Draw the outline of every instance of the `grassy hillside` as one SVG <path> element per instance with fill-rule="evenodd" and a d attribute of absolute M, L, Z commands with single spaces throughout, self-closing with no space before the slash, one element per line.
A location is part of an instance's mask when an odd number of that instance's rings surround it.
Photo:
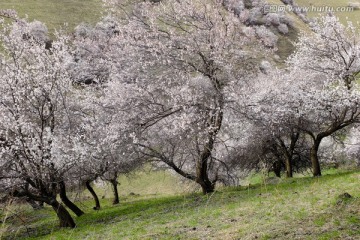
<path fill-rule="evenodd" d="M 360 235 L 360 171 L 330 174 L 319 178 L 300 178 L 284 180 L 272 185 L 264 183 L 234 188 L 226 188 L 208 196 L 203 196 L 196 193 L 190 194 L 179 194 L 167 197 L 148 195 L 139 200 L 136 196 L 128 197 L 118 207 L 110 206 L 110 199 L 102 199 L 103 209 L 99 211 L 91 210 L 92 202 L 86 201 L 79 204 L 87 213 L 83 216 L 75 219 L 79 227 L 72 230 L 60 230 L 51 209 L 47 208 L 36 212 L 26 208 L 16 216 L 9 214 L 10 218 L 2 224 L 3 239 L 20 239 L 30 237 L 27 239 L 225 239 L 338 239 L 357 239 Z M 351 198 L 338 197 L 345 192 L 352 194 Z"/>
<path fill-rule="evenodd" d="M 356 3 L 360 3 L 360 0 L 295 0 L 296 3 L 300 6 L 305 6 L 309 7 L 312 5 L 315 7 L 327 6 L 331 6 L 335 8 L 338 7 L 347 7 L 349 3 L 349 2 Z M 344 24 L 347 21 L 351 21 L 355 23 L 360 20 L 360 10 L 353 10 L 355 11 L 347 12 L 337 12 L 335 13 L 340 19 Z M 325 13 L 309 11 L 311 12 L 308 13 L 308 17 L 315 17 Z"/>
<path fill-rule="evenodd" d="M 138 199 L 142 198 L 146 198 L 154 196 L 168 196 L 188 193 L 192 193 L 200 191 L 200 187 L 195 184 L 184 179 L 177 174 L 166 171 L 161 170 L 157 171 L 152 170 L 147 166 L 129 175 L 124 175 L 120 176 L 118 180 L 119 184 L 119 188 L 120 194 L 121 199 L 126 199 L 133 195 Z M 95 184 L 95 188 L 99 196 L 102 197 L 111 198 L 113 195 L 111 187 L 109 184 L 103 185 L 105 183 L 101 183 Z M 91 196 L 88 191 L 84 191 L 81 195 L 86 198 Z"/>
<path fill-rule="evenodd" d="M 101 0 L 53 0 L 6 0 L 0 1 L 0 9 L 15 9 L 21 17 L 27 16 L 31 20 L 35 19 L 46 23 L 49 29 L 52 30 L 56 28 L 63 27 L 66 22 L 69 26 L 69 29 L 73 29 L 77 25 L 82 22 L 95 23 L 100 17 L 103 10 Z M 301 6 L 326 6 L 343 7 L 348 6 L 349 2 L 360 2 L 360 0 L 296 0 L 296 3 Z M 360 20 L 360 10 L 356 10 L 351 12 L 340 12 L 336 13 L 343 22 L 349 20 L 355 22 Z M 301 21 L 294 16 L 292 16 L 296 25 L 300 29 L 305 29 L 306 27 Z M 283 3 L 279 0 L 266 0 L 271 4 L 283 5 Z M 319 16 L 319 12 L 311 12 L 307 13 L 309 17 L 314 17 Z"/>
<path fill-rule="evenodd" d="M 68 28 L 71 30 L 80 23 L 83 22 L 94 23 L 100 18 L 102 9 L 102 0 L 0 0 L 0 9 L 13 9 L 17 11 L 20 17 L 28 16 L 29 20 L 38 20 L 44 22 L 48 26 L 49 30 L 57 29 L 64 26 L 65 23 L 68 23 Z"/>
<path fill-rule="evenodd" d="M 78 24 L 82 22 L 93 23 L 99 20 L 103 11 L 101 0 L 63 0 L 59 1 L 55 0 L 7 0 L 5 1 L 0 1 L 0 9 L 15 9 L 19 14 L 22 17 L 28 16 L 29 20 L 33 20 L 35 19 L 46 23 L 50 31 L 61 28 L 67 28 L 68 31 L 72 31 Z M 277 53 L 283 61 L 294 49 L 292 43 L 296 41 L 298 33 L 301 29 L 307 31 L 308 27 L 296 16 L 292 13 L 288 13 L 292 19 L 297 29 L 289 31 L 291 32 L 286 36 L 279 35 L 278 49 Z M 317 6 L 347 6 L 349 1 L 347 0 L 313 0 L 295 0 L 301 6 L 308 6 L 312 5 Z M 347 20 L 358 21 L 360 14 L 360 10 L 350 12 L 342 12 L 336 13 L 344 23 Z M 279 0 L 266 0 L 270 4 L 283 5 L 283 3 Z M 309 12 L 308 16 L 311 17 L 319 16 L 320 13 L 316 12 Z M 352 2 L 360 1 L 360 0 L 352 0 Z"/>

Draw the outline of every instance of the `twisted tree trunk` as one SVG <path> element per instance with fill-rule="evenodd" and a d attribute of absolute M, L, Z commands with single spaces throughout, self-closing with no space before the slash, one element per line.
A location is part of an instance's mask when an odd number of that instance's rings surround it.
<path fill-rule="evenodd" d="M 60 227 L 64 227 L 75 228 L 76 226 L 75 222 L 74 221 L 69 213 L 63 205 L 59 203 L 56 199 L 52 199 L 49 203 L 52 207 L 56 213 L 59 219 L 60 223 Z"/>
<path fill-rule="evenodd" d="M 206 194 L 214 192 L 215 184 L 209 180 L 208 173 L 208 159 L 210 158 L 211 154 L 211 150 L 213 149 L 213 145 L 214 141 L 212 136 L 210 136 L 208 141 L 206 145 L 204 146 L 204 150 L 200 156 L 200 158 L 197 162 L 196 167 L 196 182 L 201 186 L 203 194 Z"/>
<path fill-rule="evenodd" d="M 92 208 L 95 210 L 99 210 L 100 208 L 100 202 L 98 197 L 96 193 L 92 187 L 91 186 L 91 181 L 89 180 L 88 179 L 85 183 L 86 186 L 89 191 L 93 197 L 95 202 L 95 207 Z"/>
<path fill-rule="evenodd" d="M 37 202 L 30 198 L 26 198 L 26 202 L 30 204 L 31 207 L 35 210 L 39 210 L 43 208 L 44 207 L 42 203 L 44 202 Z"/>
<path fill-rule="evenodd" d="M 78 216 L 80 216 L 84 214 L 84 212 L 79 208 L 69 199 L 68 198 L 66 194 L 66 189 L 64 180 L 59 183 L 60 191 L 60 197 L 63 203 L 70 209 Z"/>
<path fill-rule="evenodd" d="M 273 170 L 274 174 L 275 172 L 276 177 L 281 178 L 282 162 L 281 160 L 278 160 L 274 162 L 272 166 Z"/>
<path fill-rule="evenodd" d="M 113 204 L 116 205 L 114 204 L 119 204 L 119 200 L 118 189 L 118 183 L 116 179 L 111 179 L 110 182 L 112 185 L 114 196 Z"/>
<path fill-rule="evenodd" d="M 76 225 L 73 219 L 69 213 L 64 206 L 57 201 L 56 197 L 56 193 L 55 191 L 51 192 L 43 191 L 47 189 L 42 188 L 43 192 L 42 191 L 40 196 L 29 191 L 27 187 L 24 187 L 26 188 L 20 190 L 16 190 L 11 193 L 11 196 L 22 198 L 22 197 L 26 197 L 32 201 L 36 201 L 38 202 L 45 203 L 51 206 L 56 213 L 60 223 L 60 227 L 67 227 L 72 228 L 76 227 Z M 30 181 L 33 185 L 34 184 L 30 179 L 29 183 Z"/>
<path fill-rule="evenodd" d="M 314 145 L 311 147 L 310 152 L 310 159 L 311 159 L 313 175 L 314 177 L 321 176 L 321 170 L 319 161 L 318 156 L 318 152 L 320 144 L 320 140 L 316 139 L 318 140 L 315 140 Z"/>

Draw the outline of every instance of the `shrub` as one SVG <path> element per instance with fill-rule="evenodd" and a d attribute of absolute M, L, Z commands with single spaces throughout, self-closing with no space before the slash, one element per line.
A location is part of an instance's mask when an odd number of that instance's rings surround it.
<path fill-rule="evenodd" d="M 259 8 L 252 8 L 249 13 L 249 17 L 248 21 L 249 25 L 253 26 L 254 25 L 261 25 L 265 23 L 265 22 L 263 18 L 263 14 L 261 9 Z"/>
<path fill-rule="evenodd" d="M 270 71 L 272 67 L 270 63 L 271 62 L 265 61 L 267 60 L 262 60 L 264 61 L 261 61 L 259 68 L 261 71 L 262 72 L 265 74 L 269 73 L 269 71 Z"/>
<path fill-rule="evenodd" d="M 285 24 L 280 24 L 278 27 L 278 31 L 283 34 L 287 34 L 289 31 L 288 26 Z"/>
<path fill-rule="evenodd" d="M 234 12 L 234 14 L 238 15 L 238 17 L 245 8 L 244 3 L 242 0 L 224 0 L 223 3 L 224 6 L 229 10 Z"/>
<path fill-rule="evenodd" d="M 278 37 L 272 32 L 264 26 L 261 26 L 256 28 L 256 33 L 257 35 L 261 40 L 264 44 L 265 46 L 270 47 L 274 47 L 277 45 Z"/>
<path fill-rule="evenodd" d="M 289 27 L 295 28 L 293 27 L 295 26 L 293 21 L 289 16 L 283 15 L 278 16 L 280 17 L 280 22 L 287 25 Z"/>
<path fill-rule="evenodd" d="M 47 42 L 49 40 L 48 35 L 48 30 L 46 26 L 42 22 L 36 21 L 32 21 L 34 22 L 29 23 L 29 34 L 36 40 L 43 43 Z"/>
<path fill-rule="evenodd" d="M 278 14 L 276 13 L 268 13 L 266 16 L 266 25 L 270 25 L 277 26 L 280 24 L 280 19 Z"/>

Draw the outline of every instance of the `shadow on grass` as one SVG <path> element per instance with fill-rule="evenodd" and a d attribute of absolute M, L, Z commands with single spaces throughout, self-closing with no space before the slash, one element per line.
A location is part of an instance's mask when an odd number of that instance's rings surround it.
<path fill-rule="evenodd" d="M 106 225 L 115 224 L 130 219 L 139 218 L 143 221 L 144 220 L 153 218 L 156 215 L 167 214 L 170 212 L 179 210 L 179 208 L 189 207 L 194 207 L 194 202 L 201 205 L 201 200 L 202 198 L 200 194 L 191 194 L 193 195 L 156 198 L 142 200 L 138 200 L 121 203 L 117 206 L 106 206 L 99 210 L 90 210 L 80 217 L 74 217 L 77 227 L 73 230 L 77 231 L 87 226 Z M 29 223 L 29 226 L 14 226 L 11 231 L 2 236 L 2 239 L 10 240 L 15 239 L 25 239 L 42 237 L 58 231 L 74 231 L 71 229 L 60 229 L 58 226 L 58 221 L 54 215 L 47 214 L 47 220 L 39 222 L 32 221 L 33 224 Z M 42 211 L 49 213 L 50 209 L 51 208 L 47 207 Z M 39 212 L 27 213 L 30 214 L 42 214 Z M 37 221 L 40 218 L 36 217 Z"/>

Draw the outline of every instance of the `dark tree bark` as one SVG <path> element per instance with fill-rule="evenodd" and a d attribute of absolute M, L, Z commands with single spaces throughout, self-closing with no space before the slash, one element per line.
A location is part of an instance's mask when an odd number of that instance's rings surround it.
<path fill-rule="evenodd" d="M 207 143 L 204 147 L 204 149 L 200 156 L 199 160 L 197 161 L 196 168 L 196 182 L 201 186 L 203 194 L 206 194 L 211 193 L 214 191 L 215 185 L 212 181 L 209 180 L 208 173 L 208 159 L 209 159 L 211 155 L 211 151 L 213 148 L 214 141 L 212 135 L 210 135 Z"/>
<path fill-rule="evenodd" d="M 280 142 L 281 151 L 283 152 L 286 175 L 287 178 L 292 178 L 293 176 L 293 169 L 292 162 L 294 155 L 296 145 L 300 135 L 300 133 L 298 130 L 294 130 L 294 128 L 291 132 L 290 139 L 290 145 L 287 147 L 284 141 L 280 138 L 278 138 L 279 144 Z"/>
<path fill-rule="evenodd" d="M 211 157 L 211 153 L 214 147 L 214 141 L 218 132 L 221 128 L 223 115 L 222 109 L 223 103 L 221 93 L 217 100 L 217 105 L 220 105 L 219 109 L 215 110 L 211 116 L 209 120 L 210 124 L 209 125 L 213 128 L 208 134 L 208 138 L 200 155 L 199 159 L 196 164 L 196 182 L 201 186 L 203 194 L 206 194 L 214 192 L 216 182 L 218 181 L 216 176 L 214 180 L 210 181 L 208 174 L 208 162 Z"/>
<path fill-rule="evenodd" d="M 56 194 L 52 195 L 49 196 L 47 193 L 43 195 L 36 195 L 32 193 L 25 188 L 20 191 L 16 190 L 11 193 L 11 196 L 21 198 L 26 197 L 31 200 L 46 203 L 52 207 L 56 213 L 60 223 L 60 227 L 67 227 L 72 228 L 76 227 L 76 225 L 73 219 L 65 207 L 56 200 Z"/>
<path fill-rule="evenodd" d="M 285 159 L 286 176 L 288 178 L 292 178 L 293 176 L 293 169 L 291 160 L 293 160 L 288 156 L 286 156 Z"/>
<path fill-rule="evenodd" d="M 276 139 L 280 142 L 280 146 L 278 142 L 274 141 L 269 147 L 270 150 L 275 157 L 275 160 L 273 161 L 270 169 L 268 169 L 268 176 L 271 170 L 272 171 L 273 171 L 276 176 L 277 177 L 281 178 L 281 172 L 283 164 L 283 156 L 282 152 L 286 151 L 286 147 L 280 137 L 279 137 Z"/>
<path fill-rule="evenodd" d="M 59 203 L 56 199 L 53 199 L 50 203 L 50 204 L 56 213 L 60 221 L 60 227 L 64 227 L 75 228 L 76 226 L 75 222 L 74 221 L 69 213 L 63 205 Z"/>
<path fill-rule="evenodd" d="M 60 193 L 60 197 L 63 203 L 72 211 L 78 216 L 80 216 L 84 214 L 84 212 L 79 208 L 69 199 L 68 198 L 66 194 L 66 188 L 64 180 L 59 183 Z"/>
<path fill-rule="evenodd" d="M 200 185 L 202 189 L 202 192 L 204 195 L 214 192 L 215 188 L 215 184 L 213 184 L 209 181 L 204 181 L 200 182 L 202 183 L 198 182 Z"/>
<path fill-rule="evenodd" d="M 113 204 L 116 205 L 114 204 L 119 204 L 120 200 L 119 202 L 118 186 L 118 183 L 116 179 L 111 179 L 110 182 L 112 185 L 114 196 Z"/>
<path fill-rule="evenodd" d="M 39 202 L 39 203 L 30 198 L 26 198 L 26 202 L 29 203 L 30 206 L 35 210 L 39 210 L 43 208 L 44 206 L 43 207 L 43 202 Z"/>
<path fill-rule="evenodd" d="M 315 140 L 313 146 L 311 147 L 310 154 L 310 159 L 311 159 L 313 175 L 314 177 L 321 176 L 321 170 L 319 161 L 318 156 L 318 152 L 321 141 L 321 139 L 317 140 Z"/>
<path fill-rule="evenodd" d="M 90 183 L 92 182 L 89 180 L 85 182 L 85 184 L 87 188 L 93 197 L 95 202 L 95 207 L 92 208 L 95 210 L 99 210 L 100 208 L 100 204 L 99 199 L 96 193 L 93 188 L 92 188 Z"/>
<path fill-rule="evenodd" d="M 281 178 L 281 174 L 282 164 L 281 160 L 276 161 L 274 162 L 272 167 L 274 172 L 276 176 L 277 177 Z"/>
<path fill-rule="evenodd" d="M 289 149 L 287 152 L 285 159 L 286 177 L 288 178 L 292 178 L 293 176 L 293 169 L 292 162 L 294 155 L 295 148 L 299 138 L 300 134 L 301 133 L 297 130 L 291 133 L 291 140 Z"/>

